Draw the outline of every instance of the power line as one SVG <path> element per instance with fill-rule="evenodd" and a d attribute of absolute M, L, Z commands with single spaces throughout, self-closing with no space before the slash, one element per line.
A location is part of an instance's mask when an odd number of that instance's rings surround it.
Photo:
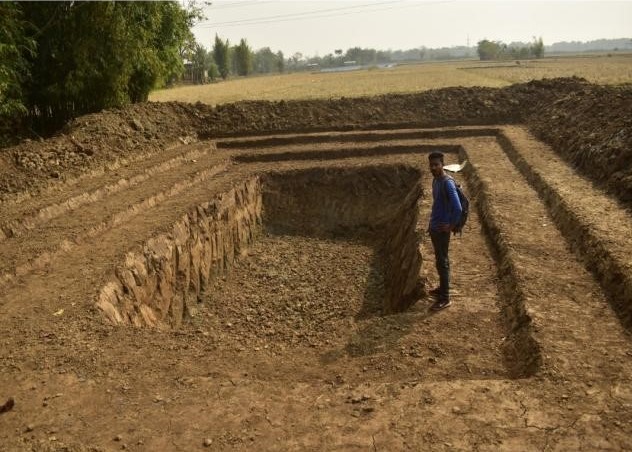
<path fill-rule="evenodd" d="M 278 15 L 261 17 L 249 19 L 243 19 L 232 21 L 213 23 L 207 25 L 211 26 L 239 24 L 244 24 L 249 22 L 266 23 L 271 20 L 288 18 L 298 18 L 315 14 L 320 14 L 326 12 L 332 12 L 336 11 L 354 9 L 378 6 L 384 4 L 400 3 L 405 0 L 388 0 L 390 1 L 375 2 L 373 3 L 342 7 L 307 11 L 296 13 Z"/>
<path fill-rule="evenodd" d="M 397 5 L 383 8 L 369 9 L 358 11 L 351 11 L 340 13 L 334 13 L 315 15 L 301 16 L 289 18 L 269 19 L 260 18 L 258 19 L 245 19 L 241 21 L 236 21 L 207 24 L 203 25 L 202 28 L 216 27 L 217 26 L 223 28 L 254 25 L 304 20 L 344 16 L 363 13 L 367 13 L 398 9 L 402 9 L 418 7 L 434 4 L 449 3 L 455 0 L 440 0 L 431 2 L 422 2 L 406 5 Z M 399 3 L 397 2 L 382 2 L 362 6 L 367 7 L 376 6 L 383 3 Z M 307 12 L 301 14 L 312 14 L 316 12 Z M 358 8 L 359 5 L 354 8 Z M 346 9 L 351 7 L 346 7 Z"/>
<path fill-rule="evenodd" d="M 286 14 L 260 17 L 256 18 L 238 20 L 205 24 L 201 27 L 228 26 L 264 23 L 274 22 L 278 19 L 286 19 L 291 20 L 296 19 L 307 18 L 314 14 L 319 14 L 354 9 L 368 8 L 388 4 L 402 3 L 405 0 L 390 0 L 388 1 L 384 1 L 358 5 L 334 8 L 306 11 L 298 13 Z M 277 20 L 281 22 L 285 20 Z M 356 12 L 363 12 L 361 11 L 353 11 Z"/>
<path fill-rule="evenodd" d="M 212 4 L 210 7 L 211 10 L 225 9 L 236 8 L 247 6 L 258 5 L 260 4 L 271 3 L 271 1 L 251 0 L 246 0 L 242 1 L 237 1 L 228 3 L 221 3 L 216 6 Z"/>

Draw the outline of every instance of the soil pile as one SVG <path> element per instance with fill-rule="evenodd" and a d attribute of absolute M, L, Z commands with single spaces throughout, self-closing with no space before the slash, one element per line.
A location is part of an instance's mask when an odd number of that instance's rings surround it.
<path fill-rule="evenodd" d="M 12 193 L 33 192 L 59 179 L 66 179 L 120 160 L 143 156 L 177 143 L 202 138 L 270 133 L 360 129 L 403 126 L 426 127 L 527 123 L 536 134 L 596 182 L 607 188 L 628 206 L 632 204 L 632 88 L 600 87 L 578 77 L 533 81 L 504 88 L 457 87 L 427 91 L 415 94 L 398 94 L 369 97 L 321 100 L 265 101 L 249 101 L 212 107 L 201 104 L 167 103 L 145 103 L 82 117 L 69 124 L 58 136 L 39 142 L 26 142 L 0 152 L 0 200 Z"/>
<path fill-rule="evenodd" d="M 534 81 L 505 88 L 459 87 L 431 90 L 413 94 L 394 94 L 369 97 L 333 99 L 327 100 L 299 100 L 274 102 L 264 101 L 248 101 L 216 106 L 209 118 L 207 126 L 202 135 L 208 138 L 239 134 L 256 134 L 287 131 L 300 132 L 323 130 L 342 130 L 376 128 L 396 124 L 400 126 L 408 124 L 417 127 L 435 127 L 455 125 L 480 125 L 521 122 L 526 111 L 530 111 L 537 102 L 551 102 L 568 93 L 583 89 L 588 84 L 585 80 L 577 78 Z"/>
<path fill-rule="evenodd" d="M 627 207 L 632 208 L 632 87 L 620 87 L 588 85 L 579 90 L 572 90 L 553 102 L 539 103 L 540 107 L 526 118 L 526 122 L 531 130 L 542 140 L 546 142 L 587 176 L 616 196 Z"/>
<path fill-rule="evenodd" d="M 179 142 L 195 141 L 197 132 L 205 123 L 204 111 L 209 108 L 201 104 L 195 105 L 180 103 L 146 103 L 132 105 L 123 109 L 114 109 L 80 117 L 71 122 L 57 135 L 49 139 L 38 141 L 28 140 L 14 147 L 0 150 L 0 200 L 8 194 L 35 190 L 47 185 L 49 181 L 64 180 L 135 155 L 146 155 Z"/>

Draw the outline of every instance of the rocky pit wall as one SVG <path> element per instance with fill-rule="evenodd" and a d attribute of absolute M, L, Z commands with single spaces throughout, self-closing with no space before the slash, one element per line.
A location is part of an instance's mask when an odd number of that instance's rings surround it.
<path fill-rule="evenodd" d="M 255 177 L 191 211 L 173 226 L 172 232 L 149 239 L 142 249 L 128 253 L 123 264 L 117 266 L 112 279 L 101 290 L 95 305 L 112 324 L 130 324 L 135 326 L 176 327 L 189 315 L 194 315 L 199 298 L 214 278 L 224 275 L 230 268 L 239 254 L 251 244 L 260 230 L 262 213 L 261 181 Z"/>
<path fill-rule="evenodd" d="M 384 260 L 386 296 L 383 307 L 385 312 L 401 311 L 415 301 L 421 289 L 419 277 L 421 262 L 417 224 L 417 203 L 421 195 L 420 173 L 410 167 L 396 166 L 346 169 L 317 169 L 286 173 L 274 173 L 252 178 L 190 212 L 175 224 L 171 232 L 149 239 L 142 249 L 128 253 L 123 263 L 117 267 L 111 280 L 101 290 L 95 305 L 110 323 L 165 328 L 178 327 L 186 317 L 195 315 L 197 304 L 213 279 L 227 274 L 234 262 L 258 236 L 263 226 L 268 232 L 342 238 L 364 231 L 365 237 L 377 243 L 377 259 Z"/>

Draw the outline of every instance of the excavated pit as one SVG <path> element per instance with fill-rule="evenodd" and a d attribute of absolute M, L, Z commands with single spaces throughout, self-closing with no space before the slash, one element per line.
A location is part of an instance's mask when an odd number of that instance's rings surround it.
<path fill-rule="evenodd" d="M 418 298 L 422 288 L 419 277 L 421 262 L 417 224 L 418 211 L 417 204 L 421 196 L 420 173 L 417 169 L 403 165 L 382 165 L 354 168 L 318 168 L 285 172 L 272 172 L 253 177 L 187 214 L 176 223 L 171 232 L 152 238 L 139 250 L 128 253 L 124 263 L 117 267 L 114 278 L 102 288 L 96 305 L 111 323 L 140 326 L 179 327 L 185 318 L 195 316 L 205 295 L 209 295 L 213 280 L 226 277 L 240 255 L 245 255 L 253 243 L 262 234 L 305 236 L 323 239 L 359 241 L 375 249 L 372 267 L 380 269 L 381 311 L 385 313 L 403 311 Z"/>
<path fill-rule="evenodd" d="M 629 328 L 630 272 L 626 243 L 615 238 L 617 216 L 571 201 L 601 198 L 566 174 L 540 166 L 527 153 L 530 141 L 518 141 L 501 126 L 471 131 L 415 131 L 390 134 L 371 131 L 381 120 L 412 121 L 406 127 L 526 121 L 534 132 L 601 185 L 611 175 L 611 192 L 622 202 L 630 199 L 627 168 L 613 172 L 625 159 L 627 93 L 617 88 L 597 88 L 574 79 L 555 90 L 558 81 L 533 82 L 493 93 L 466 90 L 429 92 L 430 99 L 400 96 L 322 104 L 238 104 L 198 119 L 210 137 L 233 136 L 207 159 L 219 168 L 216 173 L 194 153 L 178 157 L 191 172 L 163 159 L 157 151 L 186 132 L 180 124 L 162 138 L 151 131 L 161 123 L 142 116 L 151 106 L 124 113 L 114 127 L 85 117 L 80 128 L 51 140 L 29 143 L 11 153 L 17 163 L 0 183 L 1 198 L 21 203 L 48 184 L 67 190 L 60 182 L 118 157 L 137 163 L 140 147 L 157 160 L 141 176 L 132 164 L 125 175 L 71 197 L 51 196 L 51 203 L 3 217 L 0 244 L 9 248 L 26 233 L 44 243 L 42 231 L 63 242 L 50 267 L 27 265 L 2 287 L 3 331 L 0 366 L 15 409 L 2 415 L 5 448 L 109 449 L 113 438 L 159 451 L 171 447 L 190 449 L 212 442 L 214 448 L 274 448 L 473 449 L 628 449 L 631 437 L 630 340 L 620 326 Z M 428 312 L 428 297 L 406 309 L 417 286 L 418 243 L 414 215 L 425 216 L 429 201 L 415 209 L 422 173 L 411 159 L 424 148 L 358 148 L 361 140 L 464 139 L 462 155 L 472 163 L 459 178 L 466 182 L 475 208 L 464 240 L 454 240 L 455 271 L 454 306 L 436 316 Z M 86 216 L 84 237 L 49 223 L 50 218 L 86 205 L 107 214 L 104 201 L 115 193 L 120 214 L 107 221 L 99 215 Z M 164 168 L 175 174 L 173 184 L 152 188 L 129 205 L 129 187 L 147 184 Z M 93 300 L 95 285 L 100 288 L 97 305 L 110 323 L 142 327 L 135 329 L 105 327 L 85 314 L 83 300 Z M 110 133 L 125 129 L 129 114 L 142 117 L 141 142 Z M 335 133 L 243 140 L 244 135 L 338 129 Z M 564 239 L 603 285 L 599 289 L 561 245 Z M 515 166 L 549 209 L 530 199 Z M 296 145 L 339 143 L 302 153 Z M 61 159 L 61 170 L 50 175 L 50 154 Z M 483 139 L 479 145 L 467 137 L 495 137 L 502 149 Z M 591 227 L 605 216 L 610 230 Z M 627 217 L 619 221 L 623 235 L 630 230 Z M 365 130 L 342 138 L 339 130 Z M 167 335 L 143 327 L 172 328 Z M 554 221 L 563 235 L 547 232 Z M 97 181 L 96 172 L 85 176 L 86 183 Z M 424 239 L 421 254 L 432 254 Z M 619 320 L 608 309 L 608 294 Z M 117 161 L 105 174 L 124 166 Z"/>
<path fill-rule="evenodd" d="M 108 321 L 115 324 L 208 332 L 220 346 L 238 351 L 253 348 L 281 353 L 288 347 L 329 348 L 320 359 L 335 361 L 343 356 L 369 363 L 389 361 L 394 370 L 402 365 L 388 350 L 396 344 L 411 343 L 402 353 L 407 357 L 420 356 L 417 329 L 424 330 L 424 298 L 421 251 L 430 252 L 420 241 L 427 203 L 422 201 L 423 160 L 430 147 L 405 148 L 382 146 L 370 152 L 385 157 L 402 153 L 402 162 L 343 163 L 347 153 L 358 154 L 357 149 L 338 149 L 339 164 L 325 164 L 325 160 L 336 160 L 334 150 L 311 164 L 307 150 L 300 165 L 270 165 L 290 158 L 290 153 L 266 153 L 260 162 L 254 153 L 250 169 L 234 179 L 232 188 L 184 215 L 169 232 L 152 238 L 141 249 L 129 253 L 108 284 L 101 290 L 97 305 Z M 497 304 L 499 311 L 476 304 L 468 307 L 467 319 L 457 320 L 475 333 L 482 323 L 487 325 L 479 365 L 448 371 L 436 365 L 436 378 L 527 378 L 538 371 L 540 352 L 519 308 L 523 303 L 503 292 L 498 301 L 491 286 L 486 286 L 490 301 Z M 438 332 L 425 336 L 433 353 L 440 357 L 450 355 L 449 361 L 463 362 L 472 350 L 445 339 Z M 456 289 L 457 304 L 473 296 L 468 288 Z M 452 155 L 463 148 L 457 145 L 433 145 Z M 404 365 L 402 374 L 415 371 L 416 365 Z M 471 345 L 475 339 L 467 337 L 463 343 Z M 504 348 L 496 344 L 507 336 Z M 418 307 L 407 309 L 421 298 Z M 403 316 L 387 315 L 404 312 Z"/>
<path fill-rule="evenodd" d="M 263 220 L 266 231 L 279 235 L 297 235 L 321 238 L 362 240 L 376 249 L 376 268 L 383 268 L 385 296 L 381 311 L 388 313 L 403 311 L 419 297 L 422 288 L 419 278 L 421 259 L 419 248 L 420 237 L 417 229 L 418 211 L 417 204 L 421 196 L 421 173 L 416 169 L 405 165 L 388 166 L 384 165 L 355 168 L 320 168 L 287 172 L 274 172 L 266 174 L 263 179 Z"/>

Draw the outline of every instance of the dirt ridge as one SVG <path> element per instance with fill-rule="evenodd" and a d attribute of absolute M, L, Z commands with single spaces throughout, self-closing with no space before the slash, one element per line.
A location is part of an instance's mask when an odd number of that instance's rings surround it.
<path fill-rule="evenodd" d="M 573 197 L 566 193 L 559 187 L 552 184 L 551 179 L 555 180 L 556 175 L 547 175 L 542 172 L 542 167 L 531 161 L 517 148 L 505 131 L 496 138 L 511 161 L 535 190 L 540 193 L 558 227 L 585 265 L 595 276 L 608 296 L 610 302 L 626 328 L 632 329 L 632 265 L 628 260 L 630 251 L 629 242 L 624 232 L 631 230 L 632 219 L 615 211 L 613 206 L 608 206 L 608 199 L 597 194 L 583 205 Z M 619 232 L 617 239 L 611 234 L 605 234 L 603 228 L 599 228 L 586 213 L 595 208 L 594 205 L 604 206 L 602 218 L 608 217 L 607 221 L 609 232 Z M 582 191 L 582 198 L 588 198 L 590 190 Z M 564 170 L 555 165 L 558 175 Z M 548 165 L 553 163 L 550 159 Z"/>
<path fill-rule="evenodd" d="M 203 104 L 165 103 L 145 103 L 77 118 L 57 136 L 38 142 L 28 142 L 0 151 L 0 201 L 27 192 L 36 193 L 48 186 L 75 178 L 92 169 L 141 152 L 147 153 L 158 152 L 173 141 L 260 134 L 399 127 L 406 124 L 417 127 L 432 127 L 526 122 L 534 133 L 595 181 L 605 187 L 625 205 L 632 206 L 632 123 L 629 106 L 632 102 L 632 87 L 603 87 L 575 77 L 533 81 L 504 88 L 446 88 L 411 94 L 394 94 L 369 97 L 321 100 L 265 101 L 246 101 L 212 107 Z"/>

